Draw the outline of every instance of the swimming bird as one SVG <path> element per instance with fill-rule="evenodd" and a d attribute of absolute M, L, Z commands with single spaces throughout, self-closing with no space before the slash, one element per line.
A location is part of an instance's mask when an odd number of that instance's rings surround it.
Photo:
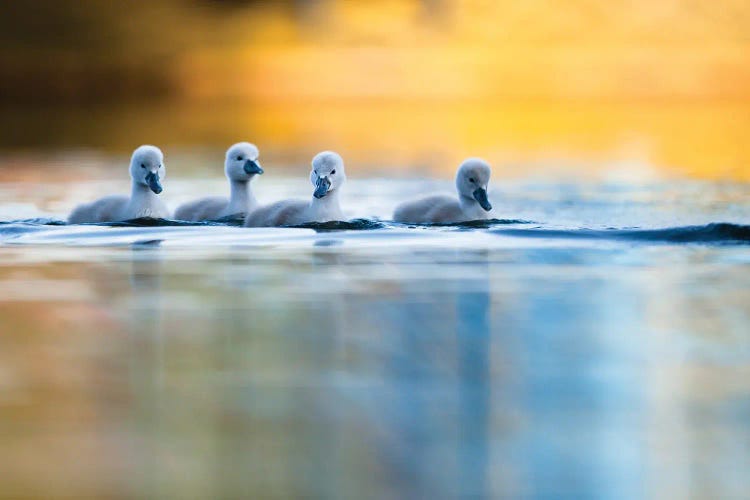
<path fill-rule="evenodd" d="M 492 207 L 487 197 L 487 188 L 491 173 L 491 169 L 488 163 L 478 158 L 469 158 L 460 165 L 457 172 L 455 183 L 459 198 L 443 195 L 436 195 L 413 201 L 403 203 L 396 208 L 393 215 L 394 221 L 409 223 L 451 223 L 490 218 Z"/>
<path fill-rule="evenodd" d="M 265 173 L 258 161 L 259 151 L 255 145 L 247 142 L 241 142 L 231 146 L 226 152 L 225 163 L 225 173 L 230 185 L 230 197 L 206 197 L 183 204 L 175 212 L 175 219 L 190 221 L 214 220 L 230 216 L 244 217 L 258 205 L 250 187 L 250 183 L 255 176 Z"/>
<path fill-rule="evenodd" d="M 313 222 L 339 221 L 344 219 L 339 202 L 339 191 L 346 179 L 343 160 L 336 152 L 325 151 L 317 154 L 313 159 L 310 175 L 311 184 L 315 187 L 311 201 L 295 200 L 283 200 L 270 205 L 258 208 L 250 213 L 245 220 L 245 227 L 265 227 L 298 225 Z"/>
<path fill-rule="evenodd" d="M 68 219 L 68 223 L 92 223 L 122 221 L 146 217 L 155 218 L 170 218 L 170 211 L 158 196 L 163 190 L 161 183 L 165 176 L 166 171 L 161 150 L 155 146 L 144 145 L 137 148 L 132 154 L 129 171 L 132 180 L 130 196 L 120 195 L 112 195 L 101 198 L 93 202 L 77 206 L 71 213 Z"/>

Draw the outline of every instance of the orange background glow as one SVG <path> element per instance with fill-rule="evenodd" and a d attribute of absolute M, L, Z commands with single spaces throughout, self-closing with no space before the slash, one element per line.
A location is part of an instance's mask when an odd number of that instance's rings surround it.
<path fill-rule="evenodd" d="M 582 173 L 614 168 L 721 179 L 750 180 L 748 137 L 750 133 L 750 7 L 745 1 L 571 1 L 391 0 L 372 2 L 337 0 L 282 2 L 169 0 L 128 4 L 125 16 L 122 5 L 99 2 L 49 2 L 46 15 L 20 7 L 4 22 L 7 39 L 0 57 L 4 96 L 0 124 L 6 131 L 5 148 L 87 147 L 126 151 L 142 141 L 177 147 L 222 147 L 235 140 L 249 138 L 276 156 L 300 161 L 319 149 L 338 149 L 352 161 L 370 166 L 426 165 L 451 171 L 463 156 L 482 155 L 511 174 L 516 166 L 552 165 Z M 66 125 L 49 125 L 50 115 Z"/>

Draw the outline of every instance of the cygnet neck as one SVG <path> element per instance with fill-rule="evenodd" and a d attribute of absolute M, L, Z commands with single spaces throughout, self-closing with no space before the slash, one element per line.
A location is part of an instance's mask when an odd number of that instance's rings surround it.
<path fill-rule="evenodd" d="M 158 200 L 158 195 L 151 190 L 150 187 L 134 180 L 132 180 L 131 185 L 131 202 L 147 203 L 151 201 L 155 201 Z"/>
<path fill-rule="evenodd" d="M 230 199 L 228 208 L 228 212 L 232 214 L 235 213 L 245 212 L 249 209 L 257 205 L 257 201 L 252 192 L 250 185 L 250 180 L 230 180 Z"/>
<path fill-rule="evenodd" d="M 311 208 L 316 215 L 318 214 L 335 215 L 337 218 L 341 216 L 342 212 L 340 206 L 338 193 L 338 189 L 329 192 L 323 198 L 317 198 L 313 195 L 310 205 Z"/>
<path fill-rule="evenodd" d="M 459 202 L 461 206 L 467 208 L 474 207 L 479 205 L 475 198 L 472 196 L 468 196 L 464 194 L 460 193 L 458 194 Z"/>

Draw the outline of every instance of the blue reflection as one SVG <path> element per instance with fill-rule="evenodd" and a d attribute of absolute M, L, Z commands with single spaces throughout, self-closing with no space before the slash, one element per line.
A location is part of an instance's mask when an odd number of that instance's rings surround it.
<path fill-rule="evenodd" d="M 491 422 L 491 376 L 490 367 L 491 345 L 489 272 L 485 261 L 480 267 L 485 279 L 472 281 L 463 286 L 473 291 L 458 293 L 456 303 L 457 329 L 456 334 L 458 365 L 459 414 L 458 429 L 458 479 L 457 492 L 462 495 L 481 497 L 489 497 L 488 470 L 491 439 L 489 429 Z"/>

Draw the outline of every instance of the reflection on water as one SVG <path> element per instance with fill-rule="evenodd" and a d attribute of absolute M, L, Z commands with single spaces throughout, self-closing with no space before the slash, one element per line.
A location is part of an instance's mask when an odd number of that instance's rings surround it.
<path fill-rule="evenodd" d="M 739 443 L 747 439 L 748 351 L 744 335 L 750 314 L 750 275 L 741 267 L 720 262 L 745 255 L 738 250 L 688 250 L 676 248 L 457 251 L 426 249 L 413 259 L 408 253 L 315 247 L 268 257 L 263 249 L 221 248 L 185 259 L 178 248 L 68 249 L 46 263 L 24 264 L 29 247 L 6 247 L 1 270 L 3 424 L 5 492 L 84 495 L 122 493 L 151 496 L 287 495 L 412 496 L 561 494 L 594 497 L 616 489 L 626 498 L 653 492 L 671 497 L 697 491 L 708 497 L 739 495 L 748 486 L 744 472 L 750 464 Z"/>
<path fill-rule="evenodd" d="M 0 225 L 0 421 L 3 492 L 9 496 L 282 497 L 316 496 L 371 497 L 539 496 L 596 497 L 742 497 L 748 489 L 750 393 L 750 351 L 746 332 L 750 314 L 746 187 L 714 185 L 556 185 L 499 183 L 492 200 L 504 215 L 535 222 L 466 228 L 413 228 L 383 224 L 370 229 L 315 232 L 311 229 L 249 229 L 221 226 L 131 227 Z M 389 181 L 390 189 L 378 205 L 364 195 L 373 185 L 351 183 L 349 207 L 358 215 L 384 215 L 395 199 L 423 190 L 421 183 Z M 711 222 L 732 221 L 745 239 L 652 238 L 656 228 Z M 73 200 L 57 196 L 51 185 L 50 206 L 67 207 Z M 188 184 L 175 183 L 177 195 L 187 195 Z M 653 229 L 649 231 L 605 230 L 610 227 Z"/>

